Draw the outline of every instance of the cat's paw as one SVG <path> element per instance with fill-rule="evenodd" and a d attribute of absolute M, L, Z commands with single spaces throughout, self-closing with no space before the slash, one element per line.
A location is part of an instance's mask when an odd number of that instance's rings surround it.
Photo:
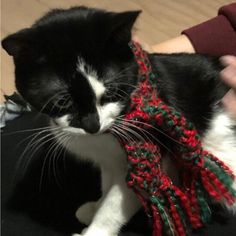
<path fill-rule="evenodd" d="M 78 208 L 75 214 L 77 219 L 82 223 L 86 225 L 89 225 L 91 223 L 97 208 L 97 202 L 88 202 L 84 204 Z"/>
<path fill-rule="evenodd" d="M 84 228 L 80 234 L 76 233 L 72 234 L 71 236 L 83 236 L 86 232 L 88 228 L 86 228 L 88 227 Z"/>
<path fill-rule="evenodd" d="M 90 231 L 87 235 L 86 233 L 88 228 L 84 228 L 86 229 L 82 229 L 84 230 L 79 234 L 76 233 L 71 235 L 72 236 L 87 236 L 85 235 L 94 236 L 118 236 L 118 234 L 113 234 L 106 232 L 96 231 L 92 232 L 94 231 Z"/>

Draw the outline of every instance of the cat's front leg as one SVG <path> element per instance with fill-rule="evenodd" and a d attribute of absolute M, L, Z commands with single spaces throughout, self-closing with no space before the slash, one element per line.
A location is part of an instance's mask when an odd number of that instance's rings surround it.
<path fill-rule="evenodd" d="M 94 202 L 87 202 L 79 207 L 76 212 L 75 214 L 77 219 L 82 223 L 86 225 L 90 225 L 95 214 L 101 203 L 111 187 L 112 183 L 113 173 L 107 168 L 102 166 L 101 169 L 101 176 L 102 196 L 98 201 Z"/>
<path fill-rule="evenodd" d="M 82 234 L 85 236 L 117 236 L 122 226 L 128 222 L 133 215 L 137 212 L 140 207 L 140 204 L 136 196 L 132 190 L 128 189 L 124 180 L 121 180 L 114 183 L 108 192 L 106 196 L 104 196 L 103 200 L 99 206 L 99 208 L 95 214 L 92 222 L 88 228 L 87 228 L 85 233 Z"/>

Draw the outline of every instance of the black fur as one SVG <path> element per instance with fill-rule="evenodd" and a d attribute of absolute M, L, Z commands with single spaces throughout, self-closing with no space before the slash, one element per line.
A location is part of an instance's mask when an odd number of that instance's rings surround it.
<path fill-rule="evenodd" d="M 140 11 L 135 11 L 120 13 L 108 12 L 101 10 L 83 7 L 76 7 L 66 10 L 53 10 L 37 21 L 31 28 L 25 29 L 9 36 L 2 41 L 3 48 L 14 57 L 15 66 L 16 84 L 18 91 L 33 107 L 54 117 L 69 113 L 73 115 L 71 121 L 72 126 L 83 128 L 89 132 L 94 133 L 98 130 L 98 117 L 95 105 L 95 96 L 86 79 L 76 70 L 77 56 L 81 57 L 96 70 L 100 79 L 105 81 L 114 76 L 115 84 L 101 100 L 102 104 L 110 101 L 121 100 L 126 109 L 129 105 L 129 96 L 137 82 L 137 66 L 128 44 L 131 39 L 131 29 Z M 205 129 L 217 102 L 223 95 L 227 89 L 218 79 L 221 67 L 217 59 L 201 55 L 179 54 L 153 54 L 149 55 L 160 84 L 161 97 L 167 102 L 183 112 L 188 119 L 192 120 L 201 132 Z M 70 96 L 70 102 L 68 106 L 62 107 L 65 98 L 65 94 Z"/>

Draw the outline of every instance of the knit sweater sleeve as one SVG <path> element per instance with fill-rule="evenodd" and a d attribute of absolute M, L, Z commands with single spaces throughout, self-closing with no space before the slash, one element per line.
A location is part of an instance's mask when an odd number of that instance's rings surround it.
<path fill-rule="evenodd" d="M 232 3 L 232 4 L 224 6 L 219 9 L 218 16 L 214 18 L 195 26 L 185 30 L 182 33 L 188 37 L 197 53 L 201 53 L 213 55 L 220 56 L 228 54 L 236 56 L 236 3 Z"/>

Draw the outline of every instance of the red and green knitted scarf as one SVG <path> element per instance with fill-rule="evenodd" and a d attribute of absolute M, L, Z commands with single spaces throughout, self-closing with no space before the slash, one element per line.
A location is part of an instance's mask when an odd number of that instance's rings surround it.
<path fill-rule="evenodd" d="M 180 173 L 181 179 L 181 188 L 172 183 L 171 178 L 162 171 L 161 166 L 162 157 L 161 157 L 159 144 L 147 138 L 141 141 L 137 141 L 121 142 L 127 154 L 128 164 L 128 169 L 127 182 L 128 186 L 134 190 L 141 202 L 147 214 L 152 221 L 153 227 L 153 236 L 160 236 L 164 234 L 175 236 L 182 236 L 187 235 L 188 230 L 192 228 L 196 229 L 201 227 L 210 220 L 211 214 L 208 203 L 212 202 L 223 202 L 231 206 L 236 201 L 236 195 L 232 187 L 234 179 L 232 171 L 221 161 L 207 151 L 203 150 L 199 134 L 191 122 L 187 121 L 185 117 L 178 111 L 172 107 L 167 105 L 158 95 L 158 75 L 153 73 L 147 54 L 142 49 L 139 44 L 131 41 L 130 46 L 133 52 L 139 67 L 139 71 L 140 81 L 136 89 L 131 96 L 131 107 L 129 111 L 125 116 L 124 123 L 129 122 L 134 124 L 138 127 L 146 129 L 159 128 L 179 144 L 175 148 L 175 156 L 174 161 Z"/>

